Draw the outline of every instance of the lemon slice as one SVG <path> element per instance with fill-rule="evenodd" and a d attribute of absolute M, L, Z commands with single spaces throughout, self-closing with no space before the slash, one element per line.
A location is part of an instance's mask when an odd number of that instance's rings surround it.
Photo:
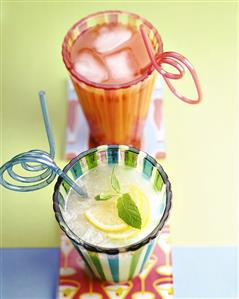
<path fill-rule="evenodd" d="M 133 237 L 137 235 L 140 231 L 129 226 L 118 216 L 117 201 L 116 199 L 111 199 L 106 201 L 98 203 L 87 210 L 84 214 L 86 218 L 93 226 L 102 231 L 107 232 L 108 237 L 112 239 L 128 239 Z M 131 196 L 138 208 L 141 216 L 142 221 L 142 225 L 141 229 L 147 225 L 149 219 L 150 211 L 150 207 L 148 199 L 142 190 L 136 185 L 129 185 L 129 192 Z"/>
<path fill-rule="evenodd" d="M 133 184 L 129 186 L 129 192 L 132 198 L 135 202 L 139 210 L 141 216 L 142 222 L 142 224 L 141 229 L 145 227 L 148 223 L 150 214 L 150 205 L 149 201 L 147 197 L 141 189 L 136 185 L 133 185 Z"/>
<path fill-rule="evenodd" d="M 111 199 L 113 200 L 108 200 L 97 205 L 93 206 L 85 212 L 85 216 L 88 221 L 94 226 L 100 230 L 107 232 L 122 232 L 127 230 L 130 228 L 124 221 L 120 219 L 118 215 L 118 211 L 116 206 L 117 202 L 115 199 Z"/>
<path fill-rule="evenodd" d="M 141 216 L 142 222 L 142 224 L 141 229 L 145 227 L 148 224 L 150 212 L 150 206 L 149 201 L 147 197 L 141 189 L 136 185 L 130 185 L 129 188 L 129 192 L 132 198 L 136 204 L 139 210 Z M 141 232 L 140 231 L 140 230 L 129 227 L 128 230 L 121 232 L 116 232 L 108 233 L 108 237 L 115 240 L 125 239 L 126 240 L 134 237 Z"/>
<path fill-rule="evenodd" d="M 116 240 L 120 240 L 125 239 L 125 240 L 130 239 L 137 235 L 139 232 L 139 230 L 135 229 L 129 229 L 129 230 L 122 232 L 113 233 L 112 231 L 112 233 L 108 233 L 107 236 L 112 239 Z"/>

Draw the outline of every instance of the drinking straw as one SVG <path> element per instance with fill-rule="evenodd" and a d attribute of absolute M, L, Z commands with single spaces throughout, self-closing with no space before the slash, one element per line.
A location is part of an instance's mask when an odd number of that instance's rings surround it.
<path fill-rule="evenodd" d="M 14 191 L 25 192 L 33 191 L 38 190 L 47 186 L 55 179 L 56 175 L 60 176 L 63 180 L 79 194 L 81 198 L 86 198 L 87 194 L 83 187 L 79 187 L 76 183 L 59 168 L 54 161 L 55 153 L 55 145 L 46 103 L 45 91 L 40 91 L 39 96 L 44 124 L 47 136 L 50 152 L 51 153 L 46 152 L 42 150 L 31 150 L 27 152 L 19 154 L 14 157 L 3 165 L 1 166 L 0 171 L 0 184 L 9 189 Z M 13 168 L 17 164 L 21 165 L 22 169 L 29 172 L 36 172 L 40 171 L 41 173 L 37 175 L 33 176 L 22 176 L 16 173 Z M 24 183 L 26 185 L 16 185 L 6 181 L 4 178 L 4 172 L 7 171 L 8 175 L 14 180 L 18 182 Z"/>
<path fill-rule="evenodd" d="M 155 69 L 161 74 L 172 93 L 177 97 L 183 101 L 190 104 L 196 104 L 200 102 L 202 98 L 202 92 L 197 73 L 192 64 L 188 60 L 187 58 L 180 54 L 175 52 L 169 51 L 171 52 L 165 52 L 161 53 L 159 57 L 155 57 L 152 47 L 151 42 L 150 42 L 143 25 L 141 25 L 140 30 L 147 52 L 150 59 Z M 187 68 L 191 75 L 195 85 L 197 93 L 197 99 L 195 100 L 188 98 L 183 95 L 177 90 L 174 87 L 169 79 L 179 79 L 183 77 L 185 73 L 185 67 Z M 171 73 L 166 71 L 162 68 L 161 64 L 168 64 L 172 66 L 177 69 L 178 73 Z"/>

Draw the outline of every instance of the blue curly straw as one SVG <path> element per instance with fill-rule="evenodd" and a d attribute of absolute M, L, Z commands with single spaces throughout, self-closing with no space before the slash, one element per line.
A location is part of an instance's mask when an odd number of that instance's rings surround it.
<path fill-rule="evenodd" d="M 50 149 L 50 153 L 40 150 L 33 150 L 23 153 L 17 155 L 0 167 L 0 184 L 9 189 L 14 191 L 25 192 L 33 191 L 38 190 L 47 186 L 55 179 L 56 175 L 61 176 L 63 180 L 67 183 L 79 194 L 81 198 L 86 198 L 87 194 L 85 190 L 81 187 L 80 187 L 59 168 L 54 161 L 55 153 L 55 145 L 46 104 L 45 92 L 40 90 L 39 96 L 44 123 Z M 40 174 L 35 176 L 27 177 L 19 175 L 14 172 L 13 168 L 16 164 L 20 164 L 23 169 L 27 171 L 34 172 L 46 170 Z M 8 182 L 4 179 L 3 175 L 6 170 L 10 177 L 15 181 L 28 184 L 29 185 L 15 185 Z M 31 165 L 27 163 L 37 163 L 37 165 Z"/>

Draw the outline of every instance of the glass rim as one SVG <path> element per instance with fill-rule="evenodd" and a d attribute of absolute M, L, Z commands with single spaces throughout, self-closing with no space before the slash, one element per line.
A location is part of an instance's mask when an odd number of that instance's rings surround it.
<path fill-rule="evenodd" d="M 116 149 L 123 150 L 130 150 L 135 153 L 144 153 L 147 160 L 151 163 L 153 167 L 156 167 L 160 174 L 166 187 L 166 203 L 164 211 L 162 216 L 159 222 L 155 228 L 146 236 L 138 241 L 132 244 L 120 247 L 113 248 L 103 247 L 89 243 L 85 241 L 75 234 L 70 228 L 65 221 L 63 217 L 59 206 L 59 202 L 58 198 L 60 185 L 64 180 L 59 176 L 54 188 L 53 199 L 53 208 L 55 213 L 55 217 L 60 227 L 67 236 L 70 239 L 79 246 L 81 246 L 89 251 L 108 254 L 112 255 L 125 252 L 131 251 L 135 251 L 143 246 L 147 244 L 152 240 L 156 238 L 162 229 L 165 223 L 169 216 L 169 214 L 172 204 L 172 195 L 171 184 L 166 173 L 163 168 L 154 158 L 143 151 L 130 146 L 120 145 L 122 148 L 119 147 L 119 145 L 100 145 L 100 146 L 93 148 L 84 151 L 74 158 L 64 167 L 63 172 L 66 173 L 72 168 L 72 166 L 82 158 L 93 152 L 96 152 L 100 150 Z"/>
<path fill-rule="evenodd" d="M 154 33 L 158 43 L 161 45 L 162 53 L 163 51 L 163 43 L 161 37 L 156 28 L 148 20 L 143 17 L 131 12 L 120 10 L 105 10 L 99 12 L 93 13 L 81 19 L 74 24 L 67 32 L 64 38 L 62 45 L 62 55 L 63 61 L 67 69 L 73 78 L 77 81 L 82 82 L 89 86 L 96 88 L 107 90 L 113 90 L 117 89 L 126 88 L 133 86 L 149 77 L 155 69 L 152 63 L 149 64 L 146 71 L 137 78 L 128 82 L 124 83 L 115 83 L 109 84 L 103 83 L 99 83 L 89 80 L 75 71 L 73 66 L 67 54 L 68 52 L 67 47 L 67 43 L 70 37 L 71 31 L 88 20 L 94 17 L 105 14 L 126 14 L 140 20 L 147 27 Z M 159 47 L 155 56 L 156 58 L 160 53 L 160 47 Z"/>

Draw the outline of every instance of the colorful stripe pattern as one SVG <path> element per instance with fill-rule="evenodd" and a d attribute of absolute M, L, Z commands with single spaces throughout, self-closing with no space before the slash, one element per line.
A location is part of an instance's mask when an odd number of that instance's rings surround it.
<path fill-rule="evenodd" d="M 117 144 L 130 144 L 139 148 L 142 142 L 143 130 L 149 108 L 150 100 L 155 82 L 158 73 L 152 65 L 147 66 L 147 70 L 133 80 L 125 83 L 117 84 L 98 83 L 90 81 L 76 71 L 72 63 L 71 58 L 72 45 L 86 29 L 104 23 L 104 24 L 117 23 L 131 26 L 140 33 L 140 25 L 143 25 L 151 42 L 155 55 L 163 53 L 163 48 L 162 41 L 156 29 L 145 19 L 135 14 L 121 11 L 106 11 L 91 15 L 81 20 L 72 27 L 68 32 L 64 40 L 62 47 L 62 54 L 65 65 L 68 70 L 80 103 L 88 122 L 92 139 L 95 144 L 104 144 L 108 143 Z"/>
<path fill-rule="evenodd" d="M 159 198 L 163 198 L 160 210 L 164 212 L 160 223 L 150 235 L 146 239 L 136 244 L 125 247 L 111 249 L 102 248 L 85 243 L 70 230 L 62 217 L 61 212 L 65 206 L 65 200 L 70 187 L 59 179 L 56 185 L 54 195 L 54 208 L 57 219 L 61 227 L 68 237 L 72 240 L 75 247 L 96 277 L 102 280 L 106 280 L 112 282 L 126 281 L 131 279 L 142 271 L 145 264 L 152 252 L 156 243 L 160 232 L 167 218 L 171 203 L 171 191 L 169 182 L 167 176 L 159 164 L 152 158 L 145 153 L 134 148 L 122 145 L 114 145 L 110 146 L 104 145 L 84 152 L 70 162 L 64 170 L 66 173 L 74 179 L 76 179 L 88 171 L 100 164 L 115 164 L 126 165 L 130 167 L 134 167 L 141 171 L 143 175 L 150 179 L 153 188 L 160 194 Z"/>
<path fill-rule="evenodd" d="M 138 275 L 143 269 L 146 262 L 150 256 L 153 251 L 155 245 L 157 244 L 158 238 L 157 238 L 133 252 L 129 252 L 119 253 L 115 255 L 108 255 L 108 254 L 89 251 L 74 243 L 75 247 L 87 265 L 93 273 L 95 277 L 99 278 L 101 280 L 106 280 L 110 282 L 118 282 L 127 281 Z"/>

